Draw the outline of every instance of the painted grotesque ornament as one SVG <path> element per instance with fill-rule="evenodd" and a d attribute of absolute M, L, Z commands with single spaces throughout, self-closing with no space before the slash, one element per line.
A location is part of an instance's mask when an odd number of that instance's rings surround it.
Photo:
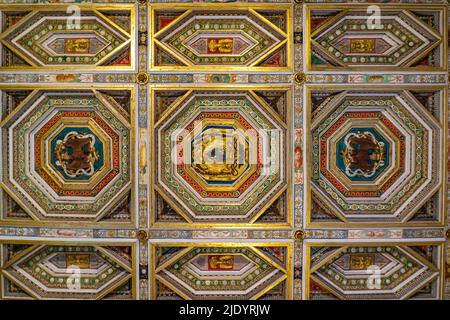
<path fill-rule="evenodd" d="M 95 143 L 96 139 L 94 135 L 90 134 L 81 134 L 75 131 L 67 134 L 64 140 L 57 141 L 55 153 L 55 157 L 57 160 L 56 164 L 62 168 L 67 176 L 74 178 L 83 175 L 91 176 L 95 173 L 94 164 L 99 158 L 97 151 L 95 148 Z"/>
<path fill-rule="evenodd" d="M 370 132 L 362 132 L 354 133 L 352 132 L 347 135 L 345 139 L 345 145 L 346 147 L 343 152 L 343 156 L 346 167 L 346 174 L 351 177 L 357 176 L 370 177 L 374 175 L 380 167 L 384 165 L 385 152 L 384 147 L 384 143 L 380 141 L 377 141 L 376 137 Z"/>

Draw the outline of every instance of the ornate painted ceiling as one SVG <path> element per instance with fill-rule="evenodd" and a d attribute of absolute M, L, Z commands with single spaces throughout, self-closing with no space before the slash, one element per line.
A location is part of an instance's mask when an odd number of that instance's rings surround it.
<path fill-rule="evenodd" d="M 432 0 L 365 1 L 317 0 L 147 0 L 0 0 L 0 299 L 236 299 L 295 300 L 342 299 L 450 299 L 450 241 L 447 188 L 450 150 L 448 124 L 448 1 Z"/>

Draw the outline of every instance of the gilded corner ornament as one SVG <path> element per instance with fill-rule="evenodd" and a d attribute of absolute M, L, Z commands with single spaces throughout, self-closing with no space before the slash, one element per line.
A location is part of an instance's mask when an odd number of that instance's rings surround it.
<path fill-rule="evenodd" d="M 146 242 L 149 238 L 149 232 L 147 230 L 141 229 L 140 230 L 136 232 L 136 238 L 141 242 Z"/>
<path fill-rule="evenodd" d="M 304 73 L 300 73 L 300 72 L 295 74 L 294 79 L 297 84 L 302 84 L 304 83 L 306 79 L 306 75 Z"/>
<path fill-rule="evenodd" d="M 306 234 L 304 230 L 298 230 L 296 231 L 295 231 L 294 235 L 294 239 L 297 241 L 302 241 L 306 238 Z"/>
<path fill-rule="evenodd" d="M 136 82 L 141 85 L 146 85 L 149 81 L 149 77 L 148 73 L 144 72 L 141 72 L 137 74 L 136 78 Z"/>

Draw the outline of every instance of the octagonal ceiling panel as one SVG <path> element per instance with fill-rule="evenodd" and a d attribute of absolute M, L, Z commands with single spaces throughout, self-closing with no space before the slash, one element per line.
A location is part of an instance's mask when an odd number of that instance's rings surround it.
<path fill-rule="evenodd" d="M 411 7 L 406 9 L 382 7 L 370 8 L 366 6 L 355 6 L 350 9 L 339 5 L 329 8 L 323 8 L 312 5 L 307 6 L 309 21 L 309 28 L 307 36 L 307 63 L 309 68 L 315 70 L 326 68 L 370 69 L 381 68 L 404 68 L 419 67 L 424 68 L 445 67 L 446 63 L 443 53 L 446 49 L 442 44 L 444 38 L 443 33 L 442 12 L 434 9 L 415 10 Z"/>
<path fill-rule="evenodd" d="M 1 184 L 4 189 L 35 221 L 98 221 L 115 210 L 121 204 L 123 195 L 132 191 L 132 180 L 131 176 L 133 152 L 133 120 L 132 114 L 109 95 L 98 91 L 54 91 L 35 90 L 1 123 L 3 146 L 8 152 L 3 153 L 3 162 L 9 164 L 3 172 Z"/>
<path fill-rule="evenodd" d="M 310 294 L 312 298 L 328 293 L 340 299 L 407 299 L 421 290 L 425 293 L 427 287 L 436 287 L 435 279 L 439 276 L 439 271 L 430 253 L 434 248 L 430 247 L 385 246 L 351 246 L 347 247 L 311 247 L 311 263 Z"/>
<path fill-rule="evenodd" d="M 174 294 L 182 298 L 195 300 L 202 299 L 256 299 L 275 288 L 274 292 L 285 295 L 287 266 L 286 247 L 278 246 L 268 247 L 263 249 L 259 247 L 196 246 L 190 247 L 157 247 L 155 249 L 156 272 L 154 277 L 158 284 L 157 294 L 168 297 Z"/>
<path fill-rule="evenodd" d="M 442 140 L 442 130 L 439 117 L 435 117 L 409 91 L 388 92 L 345 91 L 333 94 L 314 106 L 311 116 L 312 164 L 311 186 L 315 205 L 325 212 L 346 222 L 407 221 L 417 212 L 442 184 L 440 174 L 441 160 L 435 156 L 441 148 Z"/>
<path fill-rule="evenodd" d="M 79 13 L 64 9 L 40 10 L 17 12 L 14 17 L 16 22 L 6 27 L 0 37 L 2 43 L 7 49 L 2 66 L 11 68 L 24 67 L 31 67 L 43 69 L 56 69 L 60 68 L 81 69 L 94 69 L 100 67 L 131 68 L 130 61 L 134 59 L 131 55 L 131 48 L 133 41 L 133 31 L 134 12 L 126 6 L 121 9 L 103 10 L 90 7 L 90 11 L 80 9 L 79 20 L 72 18 Z M 21 61 L 23 65 L 18 65 L 16 61 Z"/>
<path fill-rule="evenodd" d="M 18 295 L 23 298 L 48 299 L 98 299 L 107 297 L 111 298 L 117 294 L 124 298 L 132 298 L 132 248 L 128 246 L 109 247 L 105 246 L 71 245 L 5 245 L 11 254 L 3 267 L 2 273 L 4 277 L 4 292 L 13 297 Z"/>
<path fill-rule="evenodd" d="M 286 140 L 286 125 L 282 118 L 259 96 L 251 91 L 191 90 L 178 98 L 174 104 L 163 113 L 155 125 L 155 187 L 158 193 L 189 222 L 215 222 L 219 223 L 250 222 L 258 218 L 268 206 L 272 204 L 286 188 L 286 173 L 285 169 L 286 151 L 284 147 Z"/>
<path fill-rule="evenodd" d="M 156 4 L 153 18 L 155 22 L 153 66 L 169 69 L 173 66 L 193 69 L 228 68 L 245 69 L 260 68 L 283 68 L 290 64 L 290 54 L 288 48 L 290 44 L 288 23 L 290 15 L 290 9 L 280 4 L 278 9 L 265 10 L 251 9 L 244 9 L 230 5 L 225 8 L 215 10 L 194 8 L 190 5 L 183 5 L 172 11 L 166 8 L 160 8 Z M 187 11 L 181 11 L 184 7 Z"/>

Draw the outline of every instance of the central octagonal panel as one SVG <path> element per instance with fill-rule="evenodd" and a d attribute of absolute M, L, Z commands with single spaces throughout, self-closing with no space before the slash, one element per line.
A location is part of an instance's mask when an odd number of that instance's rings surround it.
<path fill-rule="evenodd" d="M 345 221 L 358 221 L 382 219 L 404 221 L 413 215 L 434 192 L 441 182 L 436 172 L 440 166 L 439 161 L 433 156 L 439 150 L 441 142 L 441 131 L 439 123 L 421 104 L 411 93 L 405 91 L 396 93 L 379 93 L 344 91 L 324 100 L 311 114 L 312 157 L 312 169 L 311 184 L 314 200 L 324 211 Z"/>
<path fill-rule="evenodd" d="M 87 127 L 67 127 L 60 131 L 51 141 L 50 145 L 46 152 L 50 155 L 53 168 L 57 168 L 58 172 L 66 179 L 70 180 L 75 179 L 86 180 L 93 176 L 99 169 L 103 167 L 104 161 L 104 146 L 102 141 Z"/>
<path fill-rule="evenodd" d="M 38 130 L 34 140 L 34 147 L 38 156 L 33 167 L 37 174 L 46 181 L 50 181 L 50 185 L 57 194 L 71 196 L 74 190 L 84 190 L 84 195 L 96 196 L 100 190 L 98 183 L 108 175 L 107 179 L 111 180 L 119 174 L 119 158 L 111 158 L 111 152 L 119 154 L 119 136 L 94 112 L 64 111 L 55 114 L 46 125 Z M 92 190 L 89 194 L 87 190 Z"/>
<path fill-rule="evenodd" d="M 2 124 L 2 134 L 5 138 L 3 145 L 6 151 L 2 160 L 9 164 L 3 174 L 1 183 L 6 192 L 14 197 L 17 203 L 35 220 L 60 220 L 69 221 L 74 220 L 97 221 L 114 211 L 125 194 L 131 191 L 132 149 L 132 116 L 114 100 L 100 92 L 87 90 L 74 92 L 42 91 L 36 90 L 26 98 Z"/>
<path fill-rule="evenodd" d="M 185 169 L 198 176 L 206 182 L 202 185 L 206 188 L 213 189 L 218 186 L 235 188 L 236 182 L 244 180 L 245 173 L 249 171 L 254 173 L 259 165 L 255 162 L 252 166 L 250 156 L 257 157 L 258 152 L 257 145 L 252 143 L 238 122 L 231 120 L 227 126 L 226 122 L 219 122 L 206 119 L 203 124 L 194 129 L 192 142 L 187 146 L 191 149 L 186 149 L 191 162 L 191 166 L 184 166 Z M 234 113 L 236 117 L 240 117 L 238 113 Z M 249 148 L 253 145 L 253 149 Z"/>
<path fill-rule="evenodd" d="M 382 195 L 391 181 L 393 172 L 398 176 L 405 169 L 405 138 L 398 130 L 390 130 L 395 127 L 390 120 L 380 112 L 344 112 L 335 124 L 326 130 L 320 137 L 321 167 L 321 172 L 337 187 L 347 196 L 362 197 L 376 197 Z M 387 184 L 386 177 L 391 177 Z"/>
<path fill-rule="evenodd" d="M 196 90 L 182 97 L 172 108 L 168 109 L 156 126 L 156 145 L 158 151 L 155 164 L 157 173 L 156 190 L 184 217 L 189 221 L 202 222 L 250 222 L 259 216 L 267 206 L 271 204 L 286 186 L 286 182 L 284 144 L 286 140 L 286 127 L 284 123 L 265 102 L 252 92 L 246 91 L 206 91 Z"/>

